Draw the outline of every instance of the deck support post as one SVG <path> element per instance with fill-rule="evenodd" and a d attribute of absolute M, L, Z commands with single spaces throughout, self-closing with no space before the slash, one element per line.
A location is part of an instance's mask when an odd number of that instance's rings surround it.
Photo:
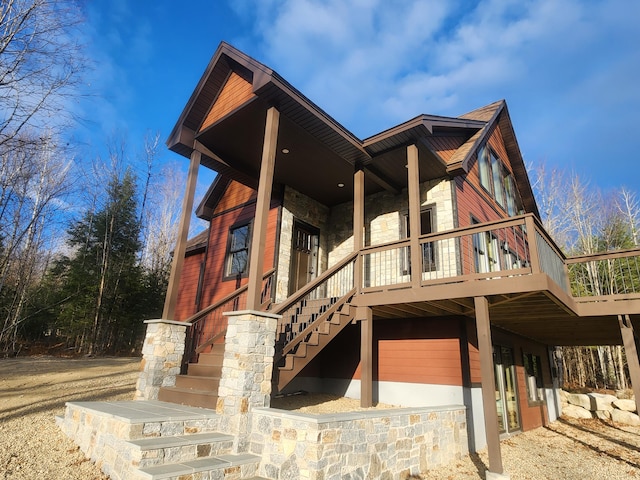
<path fill-rule="evenodd" d="M 407 150 L 408 184 L 409 226 L 411 283 L 415 287 L 419 287 L 422 280 L 422 271 L 420 245 L 419 237 L 421 233 L 420 217 L 421 203 L 420 201 L 418 151 L 416 145 L 408 145 Z"/>
<path fill-rule="evenodd" d="M 361 165 L 356 165 L 354 176 L 354 198 L 353 221 L 354 247 L 354 252 L 360 252 L 364 246 L 364 220 L 365 216 L 364 212 L 365 200 L 364 177 L 365 173 Z M 359 293 L 363 285 L 362 278 L 362 256 L 358 253 L 354 267 L 354 286 Z"/>
<path fill-rule="evenodd" d="M 489 467 L 486 475 L 486 479 L 509 479 L 504 473 L 501 454 L 495 392 L 495 377 L 488 302 L 486 297 L 474 297 L 474 301 L 481 373 L 481 385 L 485 428 L 489 461 Z"/>
<path fill-rule="evenodd" d="M 372 309 L 369 307 L 356 307 L 356 313 L 355 320 L 359 321 L 361 330 L 361 366 L 361 407 L 365 408 L 373 406 L 373 324 Z"/>
<path fill-rule="evenodd" d="M 629 370 L 632 387 L 635 397 L 637 411 L 640 404 L 640 365 L 634 334 L 632 323 L 629 315 L 618 315 L 618 317 L 621 333 Z"/>
<path fill-rule="evenodd" d="M 174 320 L 178 294 L 178 288 L 185 254 L 190 222 L 193 206 L 199 166 L 201 159 L 201 153 L 194 149 L 191 155 L 186 188 L 184 196 L 176 246 L 174 251 L 171 269 L 164 306 L 162 318 L 166 320 Z"/>
<path fill-rule="evenodd" d="M 246 309 L 252 311 L 260 311 L 262 304 L 261 298 L 264 261 L 264 255 L 266 243 L 268 216 L 270 205 L 273 182 L 277 141 L 279 126 L 279 112 L 274 106 L 267 109 L 264 139 L 257 196 L 255 217 L 253 227 L 250 252 Z"/>

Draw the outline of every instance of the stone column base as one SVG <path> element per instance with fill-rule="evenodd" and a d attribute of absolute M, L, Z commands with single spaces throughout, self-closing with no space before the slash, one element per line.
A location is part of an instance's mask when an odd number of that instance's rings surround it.
<path fill-rule="evenodd" d="M 255 407 L 269 407 L 271 397 L 273 362 L 275 351 L 275 341 L 277 322 L 281 316 L 264 312 L 247 310 L 223 313 L 229 318 L 225 340 L 225 352 L 219 388 L 216 410 L 221 416 L 221 431 L 235 436 L 234 450 L 238 453 L 246 452 L 248 448 L 248 439 L 251 427 L 250 416 L 251 409 Z"/>
<path fill-rule="evenodd" d="M 185 346 L 186 329 L 192 324 L 170 320 L 158 319 L 156 320 L 146 320 L 147 328 L 145 339 L 142 351 L 143 357 L 140 367 L 140 371 L 136 387 L 135 400 L 157 400 L 160 386 L 175 386 L 176 377 L 180 372 L 181 364 Z"/>

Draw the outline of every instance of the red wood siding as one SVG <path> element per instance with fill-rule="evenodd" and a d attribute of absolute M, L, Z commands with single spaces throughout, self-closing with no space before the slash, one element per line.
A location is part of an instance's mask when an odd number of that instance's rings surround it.
<path fill-rule="evenodd" d="M 244 79 L 234 72 L 232 72 L 226 82 L 215 101 L 204 121 L 200 129 L 202 131 L 233 110 L 238 107 L 251 98 L 255 96 L 252 90 L 252 84 Z"/>
<path fill-rule="evenodd" d="M 214 212 L 214 216 L 210 222 L 209 242 L 202 288 L 201 308 L 208 306 L 232 292 L 247 282 L 247 278 L 242 278 L 238 284 L 236 279 L 223 281 L 227 243 L 230 228 L 240 223 L 253 220 L 255 213 L 255 191 L 239 183 L 231 182 Z M 176 318 L 182 320 L 197 312 L 195 302 L 200 268 L 200 264 L 205 258 L 205 253 L 186 257 L 179 288 L 178 305 Z M 279 205 L 279 201 L 272 201 L 268 218 L 264 268 L 265 272 L 274 267 L 276 251 L 276 239 Z"/>
<path fill-rule="evenodd" d="M 214 210 L 214 215 L 225 212 L 235 207 L 256 199 L 257 195 L 256 191 L 236 181 L 231 181 L 222 197 Z"/>
<path fill-rule="evenodd" d="M 196 298 L 197 288 L 200 271 L 200 266 L 204 259 L 204 251 L 197 254 L 186 256 L 183 265 L 179 286 L 175 315 L 175 320 L 184 320 L 197 312 Z"/>

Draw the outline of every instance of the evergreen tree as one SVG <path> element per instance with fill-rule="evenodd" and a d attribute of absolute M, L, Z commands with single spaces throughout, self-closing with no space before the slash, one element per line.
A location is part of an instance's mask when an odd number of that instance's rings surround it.
<path fill-rule="evenodd" d="M 75 336 L 77 348 L 90 354 L 108 352 L 113 353 L 134 347 L 138 336 L 142 330 L 142 320 L 145 308 L 144 273 L 138 261 L 141 244 L 139 239 L 141 226 L 137 213 L 136 182 L 133 174 L 128 169 L 123 176 L 113 174 L 106 189 L 106 202 L 101 209 L 89 211 L 68 230 L 68 245 L 74 254 L 61 258 L 53 268 L 52 275 L 63 277 L 59 297 L 69 299 L 61 304 L 58 314 L 58 325 L 66 334 Z"/>

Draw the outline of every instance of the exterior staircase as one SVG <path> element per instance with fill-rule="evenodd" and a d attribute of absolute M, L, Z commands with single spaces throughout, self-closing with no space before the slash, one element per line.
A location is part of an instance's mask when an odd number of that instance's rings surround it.
<path fill-rule="evenodd" d="M 196 407 L 215 409 L 218 398 L 218 387 L 220 382 L 222 366 L 224 355 L 224 343 L 213 344 L 209 353 L 199 353 L 197 363 L 188 363 L 187 374 L 176 376 L 176 385 L 171 387 L 161 387 L 158 394 L 158 400 L 168 402 Z"/>
<path fill-rule="evenodd" d="M 275 363 L 278 367 L 277 376 L 273 382 L 280 393 L 303 369 L 307 365 L 354 319 L 354 313 L 348 302 L 353 297 L 351 293 L 340 298 L 332 297 L 323 299 L 303 300 L 294 308 L 290 318 L 283 318 L 279 333 L 279 340 L 276 346 L 276 354 Z"/>
<path fill-rule="evenodd" d="M 219 418 L 214 411 L 156 401 L 132 401 L 128 402 L 68 402 L 64 417 L 56 417 L 59 427 L 78 444 L 83 453 L 97 463 L 112 480 L 183 480 L 204 479 L 231 480 L 255 480 L 260 457 L 249 454 L 232 454 L 233 436 L 217 432 Z"/>

